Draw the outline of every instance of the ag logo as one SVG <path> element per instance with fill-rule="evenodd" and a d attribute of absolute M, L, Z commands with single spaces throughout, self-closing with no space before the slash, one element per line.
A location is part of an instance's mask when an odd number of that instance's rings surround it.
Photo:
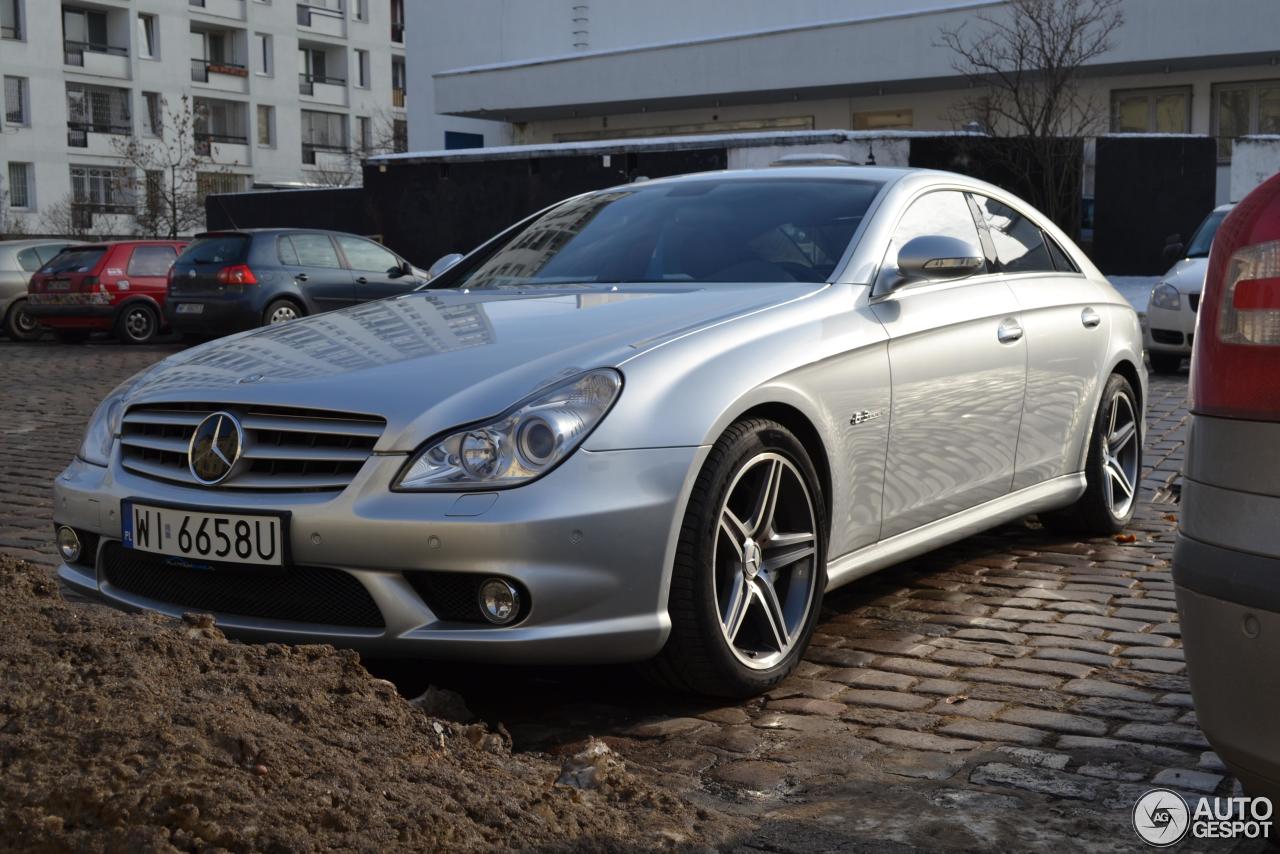
<path fill-rule="evenodd" d="M 1187 835 L 1190 823 L 1190 811 L 1182 796 L 1171 790 L 1159 788 L 1148 791 L 1135 804 L 1132 816 L 1133 827 L 1139 836 L 1147 843 L 1157 847 L 1168 847 L 1180 841 Z"/>

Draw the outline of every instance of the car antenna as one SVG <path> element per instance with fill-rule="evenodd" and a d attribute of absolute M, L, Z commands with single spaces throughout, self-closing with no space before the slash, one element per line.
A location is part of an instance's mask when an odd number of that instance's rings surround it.
<path fill-rule="evenodd" d="M 233 230 L 238 231 L 240 230 L 233 217 L 221 197 L 221 195 L 215 196 L 220 207 L 230 223 Z"/>

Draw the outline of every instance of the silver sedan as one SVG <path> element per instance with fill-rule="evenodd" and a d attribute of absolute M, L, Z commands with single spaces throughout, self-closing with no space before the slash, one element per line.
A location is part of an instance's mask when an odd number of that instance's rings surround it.
<path fill-rule="evenodd" d="M 467 255 L 417 293 L 216 341 L 172 356 L 113 390 L 92 418 L 78 456 L 57 480 L 55 503 L 63 583 L 125 608 L 213 612 L 226 631 L 246 638 L 330 642 L 375 653 L 528 662 L 642 662 L 665 685 L 724 696 L 765 691 L 793 670 L 814 629 L 824 592 L 968 534 L 1035 512 L 1051 527 L 1097 533 L 1119 531 L 1131 517 L 1138 485 L 1146 382 L 1138 317 L 1064 233 L 1024 202 L 995 187 L 945 172 L 855 167 L 787 167 L 652 180 L 575 197 L 526 219 Z"/>

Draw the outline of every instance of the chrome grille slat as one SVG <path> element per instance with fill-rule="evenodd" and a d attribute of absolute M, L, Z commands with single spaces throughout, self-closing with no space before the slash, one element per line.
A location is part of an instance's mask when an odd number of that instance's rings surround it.
<path fill-rule="evenodd" d="M 347 486 L 367 460 L 386 426 L 383 419 L 360 415 L 280 407 L 206 403 L 175 403 L 134 406 L 122 418 L 121 448 L 123 468 L 141 476 L 194 487 L 231 491 L 339 491 Z M 234 414 L 245 434 L 240 464 L 228 479 L 212 487 L 204 487 L 189 473 L 188 450 L 194 431 L 207 416 L 220 411 Z"/>

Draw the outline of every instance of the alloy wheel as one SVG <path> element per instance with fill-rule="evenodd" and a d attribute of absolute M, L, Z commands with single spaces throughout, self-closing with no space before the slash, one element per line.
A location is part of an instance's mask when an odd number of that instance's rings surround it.
<path fill-rule="evenodd" d="M 275 308 L 271 313 L 268 319 L 269 324 L 273 325 L 290 321 L 296 319 L 298 315 L 297 311 L 292 306 L 286 305 L 282 305 Z"/>
<path fill-rule="evenodd" d="M 26 310 L 24 305 L 20 304 L 14 308 L 15 314 L 13 321 L 14 327 L 19 334 L 23 336 L 31 335 L 37 330 L 38 324 L 35 318 Z"/>
<path fill-rule="evenodd" d="M 124 320 L 124 329 L 126 334 L 131 340 L 139 342 L 148 340 L 154 333 L 154 321 L 151 313 L 148 309 L 137 307 L 128 312 Z"/>
<path fill-rule="evenodd" d="M 1115 393 L 1108 405 L 1107 426 L 1102 442 L 1103 471 L 1107 481 L 1104 493 L 1109 508 L 1114 517 L 1120 519 L 1125 518 L 1134 502 L 1138 479 L 1138 470 L 1140 455 L 1139 434 L 1134 405 L 1128 394 L 1122 390 Z"/>
<path fill-rule="evenodd" d="M 720 511 L 713 552 L 714 590 L 721 631 L 735 657 L 749 668 L 764 670 L 778 664 L 797 645 L 813 604 L 817 576 L 818 524 L 809 490 L 795 464 L 780 454 L 765 451 L 752 458 L 741 468 L 728 489 Z"/>

